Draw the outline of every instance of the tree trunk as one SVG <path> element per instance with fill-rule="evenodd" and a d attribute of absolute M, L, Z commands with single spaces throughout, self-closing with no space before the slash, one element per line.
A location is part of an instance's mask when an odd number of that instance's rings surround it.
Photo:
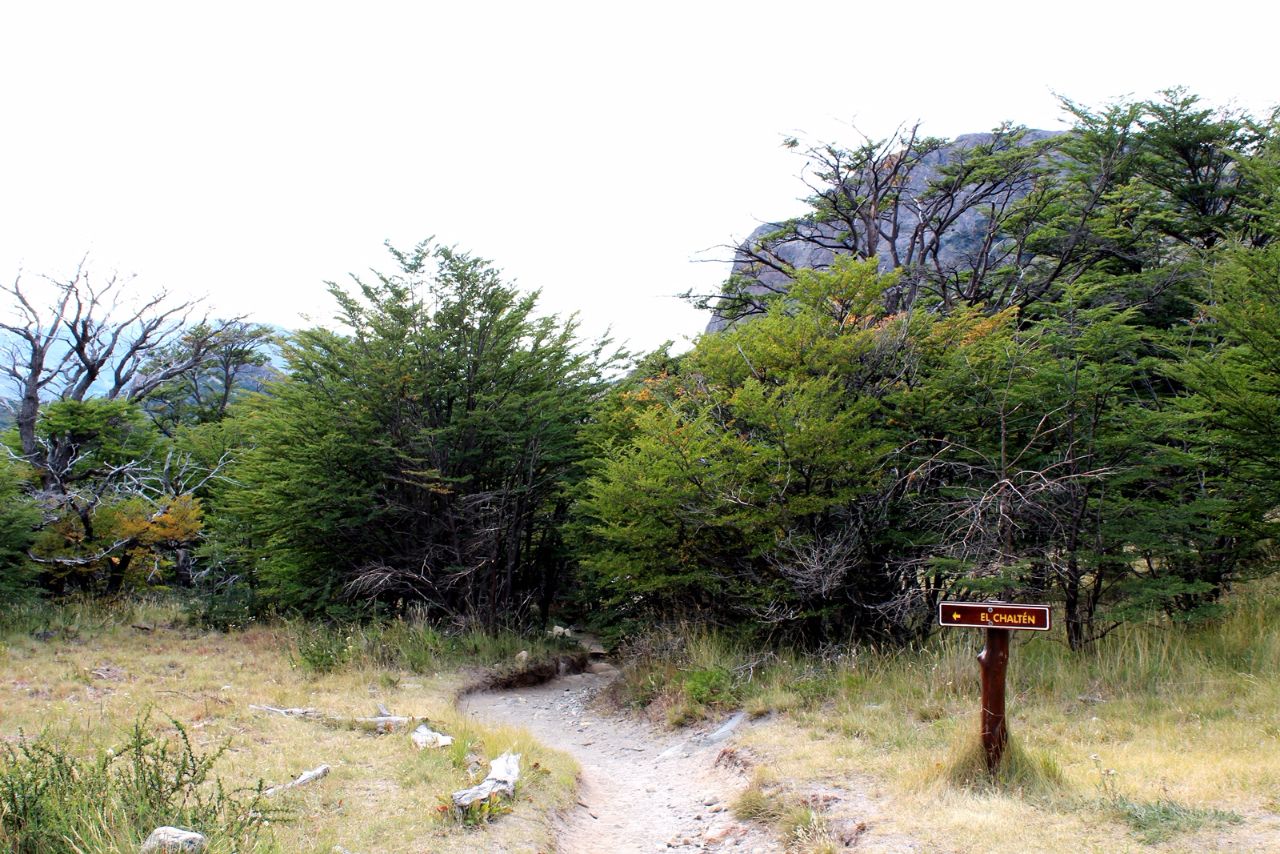
<path fill-rule="evenodd" d="M 127 571 L 131 562 L 132 556 L 130 552 L 126 551 L 117 557 L 108 557 L 109 572 L 105 594 L 114 595 L 121 592 Z"/>
<path fill-rule="evenodd" d="M 1079 652 L 1083 647 L 1083 626 L 1080 613 L 1079 590 L 1079 581 L 1074 571 L 1074 555 L 1069 564 L 1069 578 L 1064 585 L 1064 611 L 1069 648 L 1075 652 Z"/>
<path fill-rule="evenodd" d="M 179 548 L 175 550 L 175 581 L 178 586 L 185 587 L 191 587 L 193 582 L 193 577 L 192 568 L 193 564 L 192 557 L 190 550 L 185 548 Z"/>

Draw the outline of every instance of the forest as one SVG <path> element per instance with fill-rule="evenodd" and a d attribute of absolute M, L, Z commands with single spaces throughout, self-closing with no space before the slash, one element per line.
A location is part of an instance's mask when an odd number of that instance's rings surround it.
<path fill-rule="evenodd" d="M 574 319 L 539 314 L 536 296 L 504 282 L 492 263 L 438 241 L 390 251 L 389 272 L 328 286 L 336 323 L 295 332 L 200 316 L 200 307 L 162 294 L 138 299 L 127 282 L 82 265 L 71 277 L 20 277 L 4 289 L 8 428 L 0 481 L 0 590 L 6 598 L 110 597 L 154 588 L 187 590 L 196 618 L 227 628 L 272 613 L 354 622 L 407 611 L 492 628 L 577 622 L 619 639 L 646 625 L 690 622 L 806 647 L 856 640 L 908 645 L 930 634 L 940 598 L 996 597 L 1059 606 L 1071 649 L 1082 651 L 1124 622 L 1211 620 L 1234 583 L 1273 571 L 1280 473 L 1280 152 L 1276 119 L 1208 106 L 1184 89 L 1095 109 L 1064 100 L 1072 130 L 1042 135 L 1009 124 L 961 148 L 913 129 L 849 145 L 788 140 L 801 160 L 809 213 L 734 247 L 735 272 L 719 294 L 692 296 L 727 321 L 682 352 L 629 353 L 579 337 Z M 792 265 L 797 245 L 816 250 L 819 263 Z"/>

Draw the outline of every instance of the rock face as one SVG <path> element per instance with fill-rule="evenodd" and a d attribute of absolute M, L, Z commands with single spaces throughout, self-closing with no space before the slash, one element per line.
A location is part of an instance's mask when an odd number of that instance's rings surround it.
<path fill-rule="evenodd" d="M 139 854 L 200 854 L 207 849 L 208 842 L 205 836 L 199 833 L 168 826 L 164 826 L 155 829 L 148 837 L 140 849 Z"/>
<path fill-rule="evenodd" d="M 973 133 L 959 136 L 937 149 L 923 155 L 902 184 L 901 194 L 909 202 L 900 206 L 897 217 L 899 251 L 904 252 L 919 221 L 911 201 L 921 196 L 938 177 L 941 169 L 954 162 L 968 149 L 992 143 L 996 136 L 991 133 Z M 836 253 L 830 246 L 841 243 L 837 225 L 805 220 L 798 223 L 798 236 L 773 245 L 769 254 L 782 264 L 795 268 L 821 268 L 830 264 Z M 942 237 L 936 260 L 943 265 L 953 264 L 979 249 L 987 235 L 988 220 L 980 204 L 963 212 L 950 223 Z M 756 228 L 740 246 L 732 268 L 732 274 L 754 281 L 744 289 L 749 293 L 760 294 L 784 291 L 791 280 L 784 272 L 757 263 L 749 256 L 748 247 L 757 246 L 763 238 L 781 227 L 783 223 L 767 223 Z M 1060 131 L 1028 130 L 1019 141 L 1019 145 L 1030 145 L 1061 135 Z M 709 332 L 720 331 L 733 321 L 716 311 L 705 329 Z M 892 248 L 886 242 L 878 252 L 883 270 L 893 269 Z M 1010 187 L 1010 198 L 1019 198 L 1026 193 L 1024 188 Z"/>

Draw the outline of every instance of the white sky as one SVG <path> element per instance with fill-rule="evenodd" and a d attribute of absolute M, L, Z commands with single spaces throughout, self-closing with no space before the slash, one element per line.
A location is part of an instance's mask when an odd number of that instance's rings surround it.
<path fill-rule="evenodd" d="M 798 213 L 800 159 L 779 146 L 785 135 L 852 141 L 851 125 L 882 136 L 902 122 L 921 118 L 928 133 L 947 136 L 988 129 L 1006 118 L 1035 127 L 1062 127 L 1052 91 L 1089 104 L 1182 84 L 1214 103 L 1232 101 L 1259 112 L 1280 99 L 1275 40 L 1280 14 L 1260 2 L 866 2 L 492 3 L 70 3 L 9 1 L 0 6 L 0 279 L 18 271 L 64 273 L 87 251 L 95 269 L 138 273 L 137 287 L 209 295 L 216 309 L 294 328 L 333 313 L 322 283 L 373 266 L 390 269 L 384 239 L 406 246 L 428 235 L 493 260 L 521 287 L 542 289 L 544 311 L 581 313 L 584 331 L 595 334 L 607 327 L 639 349 L 697 334 L 707 319 L 671 295 L 714 289 L 727 271 L 721 264 L 693 263 L 703 250 L 746 236 L 757 223 Z"/>

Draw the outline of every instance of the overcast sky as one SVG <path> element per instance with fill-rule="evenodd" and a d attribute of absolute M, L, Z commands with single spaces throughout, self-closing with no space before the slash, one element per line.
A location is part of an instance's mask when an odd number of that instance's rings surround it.
<path fill-rule="evenodd" d="M 4 3 L 0 10 L 0 275 L 67 271 L 88 251 L 94 269 L 137 273 L 136 286 L 207 295 L 219 311 L 292 327 L 333 314 L 322 283 L 371 266 L 389 268 L 383 240 L 409 245 L 428 235 L 493 260 L 518 285 L 542 290 L 545 311 L 580 313 L 585 332 L 607 328 L 639 349 L 696 335 L 707 320 L 673 295 L 714 289 L 727 272 L 713 247 L 744 237 L 757 223 L 798 213 L 800 159 L 779 146 L 785 136 L 853 141 L 853 126 L 878 137 L 916 118 L 935 136 L 985 130 L 1006 119 L 1036 127 L 1062 128 L 1054 91 L 1095 106 L 1115 97 L 1184 84 L 1210 101 L 1263 110 L 1280 98 L 1275 60 L 1277 15 L 1263 3 L 983 2 L 625 3 L 260 3 Z"/>

